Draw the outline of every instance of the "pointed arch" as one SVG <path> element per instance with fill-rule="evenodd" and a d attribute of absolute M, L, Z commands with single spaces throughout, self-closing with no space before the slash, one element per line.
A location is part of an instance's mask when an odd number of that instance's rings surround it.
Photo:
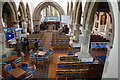
<path fill-rule="evenodd" d="M 100 2 L 87 2 L 85 8 L 84 20 L 83 27 L 85 30 L 92 30 L 94 23 L 93 25 L 94 21 L 94 16 L 96 12 Z M 114 13 L 110 3 L 108 1 L 108 6 L 109 6 L 112 18 L 112 21 L 113 31 L 111 44 L 113 44 L 114 36 L 114 25 L 115 21 L 114 23 L 114 17 L 113 13 Z M 106 2 L 107 2 L 107 1 L 106 0 Z M 88 27 L 88 25 L 89 25 L 89 26 Z"/>
<path fill-rule="evenodd" d="M 6 3 L 9 7 L 10 12 L 11 11 L 12 18 L 12 22 L 17 22 L 18 20 L 17 12 L 17 8 L 15 4 L 15 2 L 5 2 L 3 5 L 3 9 L 4 7 L 4 6 Z"/>
<path fill-rule="evenodd" d="M 27 32 L 31 33 L 32 29 L 31 31 L 31 16 L 30 9 L 28 3 L 26 5 L 26 19 L 27 21 L 26 22 L 28 27 L 27 28 Z"/>
<path fill-rule="evenodd" d="M 25 7 L 23 2 L 20 2 L 18 11 L 20 11 L 21 17 L 23 20 L 26 18 L 26 12 Z"/>
<path fill-rule="evenodd" d="M 81 24 L 81 20 L 82 12 L 82 2 L 79 2 L 77 8 L 76 14 L 75 18 L 76 16 L 75 20 L 76 22 L 74 23 Z"/>
<path fill-rule="evenodd" d="M 115 45 L 118 45 L 118 42 L 116 42 L 117 40 L 115 39 L 118 39 L 118 32 L 117 34 L 118 30 L 117 32 L 118 25 L 117 20 L 118 22 L 117 17 L 118 17 L 117 13 L 114 13 L 118 11 L 118 6 L 117 2 L 114 2 L 114 3 L 111 1 L 106 0 L 107 3 L 110 11 L 111 12 L 112 22 L 112 30 L 113 28 L 112 33 L 112 39 L 110 43 L 107 47 L 108 50 L 107 55 L 107 56 L 104 68 L 102 77 L 104 78 L 106 77 L 108 78 L 112 76 L 113 78 L 114 77 L 118 78 L 117 77 L 119 76 L 116 75 L 118 70 L 117 68 L 117 64 L 115 62 L 119 61 L 117 59 L 117 58 L 118 53 L 116 52 L 115 54 L 114 50 L 115 52 L 118 46 Z M 94 0 L 90 1 L 92 2 L 87 2 L 85 8 L 84 18 L 83 23 L 84 21 L 83 25 L 85 38 L 86 39 L 89 41 L 85 43 L 89 43 L 90 40 L 86 38 L 89 38 L 91 34 L 91 30 L 93 26 L 94 20 L 94 16 L 100 3 L 103 3 L 101 2 L 94 2 Z M 115 70 L 111 72 L 111 71 L 113 68 L 114 66 L 115 68 Z M 83 46 L 86 48 L 88 45 L 86 46 L 87 45 Z M 115 74 L 115 75 L 113 75 L 111 74 Z M 109 75 L 112 75 L 111 76 L 108 76 Z M 110 54 L 111 53 L 113 54 Z"/>
<path fill-rule="evenodd" d="M 78 0 L 76 0 L 74 8 L 73 17 L 73 22 L 74 24 L 76 20 L 76 16 L 77 8 L 79 3 Z"/>
<path fill-rule="evenodd" d="M 33 20 L 39 20 L 40 18 L 39 14 L 40 16 L 39 12 L 40 13 L 42 9 L 46 7 L 48 5 L 53 6 L 57 11 L 58 9 L 58 11 L 60 15 L 64 15 L 65 14 L 63 9 L 57 2 L 51 1 L 53 2 L 48 1 L 44 1 L 42 2 L 39 4 L 38 4 L 33 13 Z M 39 16 L 39 17 L 38 18 L 38 16 Z"/>
<path fill-rule="evenodd" d="M 31 19 L 31 15 L 30 10 L 28 3 L 26 5 L 26 13 L 28 17 L 28 19 Z"/>

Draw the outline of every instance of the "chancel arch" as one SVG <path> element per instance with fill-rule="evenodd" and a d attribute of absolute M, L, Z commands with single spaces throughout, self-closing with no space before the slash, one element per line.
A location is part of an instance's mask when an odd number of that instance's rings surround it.
<path fill-rule="evenodd" d="M 34 30 L 38 30 L 39 28 L 38 27 L 40 26 L 41 23 L 41 18 L 43 17 L 40 14 L 42 10 L 44 9 L 46 6 L 51 6 L 51 7 L 54 7 L 58 12 L 59 13 L 60 17 L 61 18 L 61 15 L 64 15 L 65 13 L 63 9 L 58 3 L 53 1 L 51 2 L 51 1 L 43 1 L 43 2 L 41 2 L 40 4 L 38 4 L 33 13 L 33 16 L 32 17 L 33 17 L 33 26 L 34 26 Z M 60 20 L 61 20 L 61 19 Z"/>

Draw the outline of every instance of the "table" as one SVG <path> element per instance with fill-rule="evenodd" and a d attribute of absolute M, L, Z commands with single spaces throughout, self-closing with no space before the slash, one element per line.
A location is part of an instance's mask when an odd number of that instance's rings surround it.
<path fill-rule="evenodd" d="M 16 78 L 17 78 L 26 73 L 26 71 L 25 71 L 20 68 L 16 68 L 12 70 L 8 73 L 11 75 Z"/>
<path fill-rule="evenodd" d="M 17 55 L 12 55 L 4 58 L 6 62 L 7 61 L 13 60 L 17 58 Z"/>
<path fill-rule="evenodd" d="M 35 53 L 38 55 L 36 56 L 43 56 L 47 53 L 43 51 L 39 51 Z"/>

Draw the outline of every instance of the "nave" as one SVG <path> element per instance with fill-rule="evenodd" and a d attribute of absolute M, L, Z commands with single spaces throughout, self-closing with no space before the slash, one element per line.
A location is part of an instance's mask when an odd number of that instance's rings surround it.
<path fill-rule="evenodd" d="M 26 80 L 37 79 L 44 80 L 53 79 L 57 80 L 61 79 L 68 80 L 99 80 L 103 79 L 114 80 L 118 78 L 118 41 L 119 43 L 118 37 L 119 25 L 118 25 L 120 9 L 120 1 L 114 0 L 115 1 L 109 0 L 104 0 L 104 3 L 100 0 L 88 0 L 88 2 L 83 0 L 65 0 L 64 2 L 61 0 L 42 0 L 44 1 L 38 0 L 2 0 L 0 3 L 0 69 L 1 67 L 0 75 L 0 79 L 7 80 L 15 79 L 22 80 Z"/>
<path fill-rule="evenodd" d="M 79 51 L 81 49 L 79 48 L 75 48 L 69 47 L 71 48 L 64 48 L 64 50 L 62 46 L 62 48 L 54 49 L 53 49 L 51 57 L 50 55 L 50 60 L 43 60 L 42 62 L 38 63 L 37 64 L 37 60 L 35 61 L 32 60 L 31 53 L 27 52 L 26 54 L 25 52 L 25 56 L 21 62 L 21 63 L 24 62 L 28 63 L 29 67 L 33 67 L 35 64 L 36 68 L 34 70 L 34 79 L 44 79 L 42 80 L 46 79 L 44 80 L 51 79 L 60 79 L 58 78 L 62 79 L 60 78 L 65 79 L 83 79 L 81 78 L 85 79 L 90 78 L 90 77 L 100 79 L 102 74 L 102 69 L 98 71 L 100 71 L 97 77 L 97 74 L 95 77 L 95 74 L 91 74 L 90 71 L 87 75 L 87 76 L 84 77 L 80 76 L 67 76 L 71 74 L 66 75 L 62 75 L 62 76 L 57 72 L 60 71 L 66 71 L 66 73 L 68 69 L 68 71 L 72 70 L 72 71 L 74 70 L 85 69 L 77 66 L 74 68 L 73 66 L 71 69 L 71 66 L 61 68 L 59 65 L 59 63 L 65 63 L 63 64 L 72 63 L 70 64 L 75 63 L 80 61 L 77 60 L 73 61 L 68 59 L 68 61 L 60 59 L 60 57 L 66 57 L 75 56 L 75 53 Z M 46 51 L 50 49 L 51 48 L 51 44 L 50 46 L 53 37 L 49 35 L 56 34 L 56 32 L 41 32 L 43 33 L 38 33 L 38 35 L 36 34 L 32 34 L 29 36 L 35 35 L 37 36 L 33 36 L 37 38 L 38 38 L 40 34 L 44 34 L 44 37 L 41 38 L 44 39 L 44 43 L 42 40 L 43 43 L 42 46 L 40 43 L 39 49 L 43 49 L 43 51 Z M 98 64 L 98 68 L 104 65 L 104 64 L 97 59 L 96 56 L 101 55 L 106 55 L 106 51 L 104 50 L 92 50 L 91 48 L 90 53 L 93 56 L 94 60 L 93 62 L 96 62 Z M 1 76 L 6 77 L 9 75 L 9 73 L 8 75 L 4 69 L 2 69 L 3 73 L 2 71 L 3 75 Z M 12 66 L 13 68 L 17 67 L 15 66 L 13 63 Z M 18 67 L 22 68 L 21 67 L 20 65 L 18 66 L 16 66 Z M 9 63 L 11 64 L 12 63 L 8 62 Z M 62 34 L 61 32 L 60 34 Z M 32 48 L 31 46 L 30 48 Z M 95 66 L 94 68 L 96 68 Z M 89 69 L 88 67 L 87 69 Z"/>

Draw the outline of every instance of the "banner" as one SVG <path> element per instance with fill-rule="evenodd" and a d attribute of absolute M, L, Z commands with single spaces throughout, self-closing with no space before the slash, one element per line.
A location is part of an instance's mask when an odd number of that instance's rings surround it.
<path fill-rule="evenodd" d="M 14 38 L 14 28 L 12 27 L 8 27 L 4 28 L 4 31 L 6 40 L 9 40 Z"/>
<path fill-rule="evenodd" d="M 58 22 L 60 21 L 60 17 L 56 16 L 45 16 L 43 20 L 45 22 L 51 21 Z"/>

